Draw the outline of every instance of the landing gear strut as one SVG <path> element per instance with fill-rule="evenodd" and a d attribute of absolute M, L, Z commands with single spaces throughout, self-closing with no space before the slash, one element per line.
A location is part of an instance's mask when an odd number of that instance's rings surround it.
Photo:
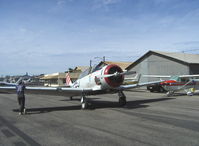
<path fill-rule="evenodd" d="M 118 92 L 119 100 L 119 105 L 122 106 L 126 105 L 126 98 L 125 94 L 121 91 Z"/>
<path fill-rule="evenodd" d="M 86 95 L 82 95 L 81 100 L 81 107 L 82 109 L 86 109 L 88 106 L 87 100 L 85 96 Z"/>
<path fill-rule="evenodd" d="M 168 97 L 172 96 L 174 92 L 173 91 L 169 91 L 166 93 L 167 97 Z"/>

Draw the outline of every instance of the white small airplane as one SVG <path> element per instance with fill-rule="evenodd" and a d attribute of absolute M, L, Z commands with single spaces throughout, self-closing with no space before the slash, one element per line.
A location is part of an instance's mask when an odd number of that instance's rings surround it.
<path fill-rule="evenodd" d="M 81 96 L 81 105 L 82 109 L 86 109 L 88 105 L 87 101 L 86 96 L 91 95 L 103 94 L 112 93 L 118 93 L 119 99 L 119 104 L 123 107 L 126 103 L 126 97 L 123 91 L 127 89 L 135 88 L 161 82 L 162 81 L 156 81 L 143 83 L 139 83 L 128 85 L 123 85 L 125 75 L 133 74 L 136 72 L 126 72 L 128 71 L 123 72 L 123 71 L 119 66 L 112 64 L 111 65 L 107 65 L 101 68 L 96 67 L 88 69 L 89 70 L 84 71 L 74 83 L 71 83 L 70 78 L 66 77 L 67 84 L 71 86 L 69 88 L 65 87 L 26 87 L 26 93 L 37 94 L 54 95 L 69 96 L 72 100 L 72 97 L 77 96 Z M 0 91 L 15 91 L 15 87 L 3 86 L 5 87 L 0 87 Z"/>
<path fill-rule="evenodd" d="M 30 82 L 31 78 L 27 79 L 23 77 L 20 77 L 17 81 L 16 83 L 12 83 L 1 81 L 0 82 L 0 86 L 14 86 L 18 85 L 21 80 L 26 84 L 29 82 Z"/>
<path fill-rule="evenodd" d="M 167 91 L 169 91 L 166 93 L 168 97 L 173 95 L 173 93 L 178 91 L 183 90 L 185 91 L 187 95 L 192 96 L 197 88 L 198 91 L 199 87 L 199 79 L 196 78 L 199 78 L 199 74 L 194 74 L 196 75 L 181 75 L 177 76 L 176 74 L 176 76 L 158 75 L 143 75 L 143 77 L 160 78 L 169 78 L 169 79 L 162 82 L 159 84 Z"/>

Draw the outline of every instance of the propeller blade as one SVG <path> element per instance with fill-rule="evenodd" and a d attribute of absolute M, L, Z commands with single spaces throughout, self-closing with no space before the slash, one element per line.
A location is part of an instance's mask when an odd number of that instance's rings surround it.
<path fill-rule="evenodd" d="M 95 76 L 98 78 L 104 78 L 108 77 L 115 76 L 115 74 L 106 74 L 108 75 L 103 75 Z"/>
<path fill-rule="evenodd" d="M 137 73 L 134 71 L 126 72 L 128 71 L 120 73 L 116 72 L 113 74 L 101 75 L 97 76 L 98 78 L 102 78 L 115 76 L 128 75 Z"/>

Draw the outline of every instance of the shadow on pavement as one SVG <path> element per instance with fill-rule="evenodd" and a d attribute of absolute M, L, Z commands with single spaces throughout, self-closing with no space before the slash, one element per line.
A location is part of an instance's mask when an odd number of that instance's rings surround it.
<path fill-rule="evenodd" d="M 105 108 L 119 108 L 132 109 L 141 108 L 145 108 L 149 107 L 149 105 L 145 105 L 146 103 L 159 102 L 169 100 L 176 99 L 174 98 L 157 98 L 155 99 L 138 100 L 132 101 L 127 101 L 127 104 L 123 107 L 120 106 L 118 102 L 108 101 L 98 101 L 90 99 L 88 101 L 88 110 L 102 109 Z M 76 110 L 81 110 L 81 104 L 74 106 L 65 106 L 53 107 L 35 108 L 28 108 L 26 109 L 27 113 L 27 115 L 30 114 L 39 114 L 51 112 L 55 111 L 59 111 Z M 14 112 L 18 112 L 20 110 L 16 109 L 13 109 Z"/>
<path fill-rule="evenodd" d="M 26 108 L 26 110 L 27 114 L 26 112 L 27 116 L 29 114 L 38 114 L 51 112 L 56 111 L 60 111 L 75 110 L 80 110 L 81 108 L 81 106 L 79 105 L 75 106 L 67 106 L 53 107 L 38 108 Z M 19 112 L 19 110 L 17 109 L 13 109 L 14 112 Z"/>
<path fill-rule="evenodd" d="M 97 108 L 124 108 L 128 109 L 143 108 L 149 107 L 149 105 L 143 105 L 147 103 L 157 102 L 169 100 L 176 99 L 174 98 L 157 98 L 153 99 L 139 100 L 127 101 L 127 104 L 123 107 L 120 106 L 118 102 L 101 101 L 92 101 L 92 106 L 90 107 L 94 109 Z"/>

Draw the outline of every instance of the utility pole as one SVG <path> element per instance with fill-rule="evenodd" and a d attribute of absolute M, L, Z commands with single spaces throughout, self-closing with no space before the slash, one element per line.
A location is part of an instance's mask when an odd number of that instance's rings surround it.
<path fill-rule="evenodd" d="M 92 60 L 90 60 L 90 62 L 89 73 L 91 73 L 92 65 Z"/>

